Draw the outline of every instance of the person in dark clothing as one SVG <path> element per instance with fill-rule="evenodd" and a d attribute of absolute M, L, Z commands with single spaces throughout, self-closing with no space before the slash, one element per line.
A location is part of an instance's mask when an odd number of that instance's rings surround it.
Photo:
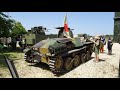
<path fill-rule="evenodd" d="M 107 46 L 108 50 L 108 54 L 111 55 L 112 53 L 112 48 L 113 44 L 111 38 L 109 38 L 108 41 L 108 45 Z"/>
<path fill-rule="evenodd" d="M 101 36 L 100 41 L 101 39 L 100 51 L 102 54 L 104 51 L 104 45 L 106 45 L 106 42 L 105 37 Z"/>
<path fill-rule="evenodd" d="M 17 38 L 13 37 L 12 40 L 12 50 L 16 50 L 16 46 Z"/>

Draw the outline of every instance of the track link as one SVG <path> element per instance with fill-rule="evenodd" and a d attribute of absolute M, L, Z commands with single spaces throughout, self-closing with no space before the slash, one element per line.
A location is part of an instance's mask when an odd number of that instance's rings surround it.
<path fill-rule="evenodd" d="M 56 60 L 56 57 L 52 57 L 49 62 L 49 67 L 53 74 L 56 74 L 60 72 L 60 70 L 56 70 L 55 64 Z"/>

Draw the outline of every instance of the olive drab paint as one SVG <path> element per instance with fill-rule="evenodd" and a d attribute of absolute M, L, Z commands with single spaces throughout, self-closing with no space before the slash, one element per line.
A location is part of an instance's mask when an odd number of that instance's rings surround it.
<path fill-rule="evenodd" d="M 54 34 L 52 34 L 46 35 L 45 32 L 47 29 L 42 26 L 37 26 L 39 27 L 34 27 L 30 29 L 32 30 L 28 30 L 27 34 L 24 35 L 25 38 L 24 39 L 26 45 L 33 45 L 37 43 L 42 40 L 49 38 L 55 38 L 58 36 Z"/>

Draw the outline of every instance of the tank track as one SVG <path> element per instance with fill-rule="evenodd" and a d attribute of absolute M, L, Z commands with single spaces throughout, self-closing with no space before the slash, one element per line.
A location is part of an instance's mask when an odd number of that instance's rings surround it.
<path fill-rule="evenodd" d="M 56 70 L 55 65 L 55 64 L 57 57 L 53 56 L 55 57 L 51 57 L 49 63 L 49 67 L 52 72 L 54 75 L 58 75 L 58 74 L 67 72 L 64 68 L 63 66 L 60 70 Z M 72 50 L 68 52 L 68 54 L 72 54 L 73 53 L 80 50 L 80 51 L 86 49 L 87 47 L 86 46 L 80 49 Z M 64 58 L 68 56 L 65 54 L 61 56 L 65 57 Z M 84 52 L 82 53 L 85 53 L 85 57 L 86 57 L 86 53 Z"/>
<path fill-rule="evenodd" d="M 26 53 L 24 56 L 24 60 L 27 62 L 28 62 Z"/>
<path fill-rule="evenodd" d="M 25 53 L 24 58 L 24 60 L 29 63 L 32 63 L 33 61 L 29 59 L 27 61 L 27 55 Z"/>
<path fill-rule="evenodd" d="M 26 61 L 27 57 L 26 53 L 24 56 L 24 60 Z"/>
<path fill-rule="evenodd" d="M 60 70 L 56 70 L 55 65 L 54 67 L 57 57 L 51 57 L 49 63 L 49 67 L 50 69 L 54 75 L 59 75 L 67 72 L 68 71 L 64 70 L 63 66 Z"/>
<path fill-rule="evenodd" d="M 56 74 L 61 72 L 61 70 L 56 70 L 55 67 L 56 57 L 51 57 L 50 61 L 49 62 L 49 67 L 53 74 Z"/>

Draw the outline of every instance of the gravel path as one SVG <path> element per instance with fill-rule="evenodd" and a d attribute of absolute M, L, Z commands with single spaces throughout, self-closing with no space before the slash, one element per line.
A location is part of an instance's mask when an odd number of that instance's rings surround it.
<path fill-rule="evenodd" d="M 40 63 L 39 65 L 31 65 L 31 64 L 24 61 L 24 59 L 19 60 L 15 60 L 15 65 L 19 74 L 20 78 L 118 78 L 119 65 L 120 51 L 120 44 L 116 43 L 114 43 L 113 46 L 113 55 L 107 55 L 107 50 L 105 45 L 105 52 L 100 54 L 100 57 L 101 61 L 97 63 L 93 62 L 94 58 L 93 58 L 89 61 L 84 64 L 82 64 L 76 68 L 69 72 L 65 74 L 58 77 L 53 75 L 51 71 L 50 71 L 48 66 L 45 64 Z M 8 73 L 8 74 L 3 77 L 7 78 L 11 78 L 10 73 Z M 93 52 L 92 57 L 94 57 L 95 56 Z M 1 74 L 0 76 L 1 78 Z"/>

